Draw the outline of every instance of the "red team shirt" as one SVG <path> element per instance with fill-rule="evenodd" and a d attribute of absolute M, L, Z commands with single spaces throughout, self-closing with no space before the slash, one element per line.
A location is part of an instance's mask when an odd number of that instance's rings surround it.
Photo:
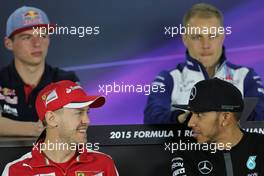
<path fill-rule="evenodd" d="M 79 153 L 77 152 L 75 156 L 66 163 L 57 164 L 51 161 L 47 158 L 40 151 L 40 147 L 41 141 L 32 150 L 32 151 L 24 155 L 20 158 L 6 165 L 5 169 L 2 176 L 119 176 L 115 166 L 114 162 L 111 157 L 103 153 L 93 151 L 84 149 Z"/>

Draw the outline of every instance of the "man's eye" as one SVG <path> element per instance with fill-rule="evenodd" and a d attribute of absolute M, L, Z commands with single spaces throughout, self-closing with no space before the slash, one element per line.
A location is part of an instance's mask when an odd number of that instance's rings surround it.
<path fill-rule="evenodd" d="M 190 39 L 195 40 L 199 40 L 201 37 L 198 35 L 194 35 L 190 37 L 192 38 Z"/>
<path fill-rule="evenodd" d="M 197 117 L 201 118 L 203 115 L 202 113 L 197 113 Z"/>
<path fill-rule="evenodd" d="M 80 111 L 78 112 L 76 112 L 75 115 L 79 115 L 78 116 L 82 114 L 82 112 Z"/>
<path fill-rule="evenodd" d="M 214 35 L 209 35 L 209 39 L 214 39 L 218 37 L 218 35 L 216 34 Z"/>
<path fill-rule="evenodd" d="M 23 35 L 22 40 L 28 40 L 32 37 L 28 35 L 24 36 Z"/>
<path fill-rule="evenodd" d="M 47 34 L 43 34 L 39 36 L 42 38 L 47 38 Z"/>

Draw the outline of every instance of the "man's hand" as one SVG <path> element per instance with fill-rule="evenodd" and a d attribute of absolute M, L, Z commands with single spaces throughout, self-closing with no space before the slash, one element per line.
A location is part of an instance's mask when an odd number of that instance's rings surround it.
<path fill-rule="evenodd" d="M 0 116 L 0 136 L 31 136 L 35 137 L 39 136 L 44 129 L 43 125 L 41 121 L 35 122 L 30 122 L 18 121 L 7 118 Z"/>
<path fill-rule="evenodd" d="M 41 121 L 37 121 L 39 122 L 28 122 L 30 123 L 29 126 L 29 131 L 33 131 L 32 132 L 30 136 L 37 136 L 35 137 L 39 136 L 44 129 L 44 127 Z"/>

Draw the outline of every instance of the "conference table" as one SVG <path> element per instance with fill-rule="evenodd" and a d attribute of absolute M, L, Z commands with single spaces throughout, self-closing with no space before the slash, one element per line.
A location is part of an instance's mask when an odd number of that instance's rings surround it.
<path fill-rule="evenodd" d="M 172 154 L 177 151 L 174 144 L 179 144 L 179 142 L 193 142 L 192 133 L 190 129 L 183 125 L 165 124 L 163 125 L 110 125 L 90 126 L 87 131 L 88 141 L 88 145 L 85 146 L 91 149 L 106 153 L 111 156 L 114 160 L 121 176 L 159 176 L 170 175 Z M 0 137 L 0 171 L 2 172 L 6 164 L 18 158 L 31 150 L 37 138 L 23 137 Z M 264 134 L 264 122 L 245 122 L 240 126 L 246 131 Z"/>

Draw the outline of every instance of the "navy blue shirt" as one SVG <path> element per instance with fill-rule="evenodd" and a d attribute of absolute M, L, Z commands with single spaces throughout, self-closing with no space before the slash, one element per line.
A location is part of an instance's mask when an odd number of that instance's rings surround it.
<path fill-rule="evenodd" d="M 58 68 L 54 68 L 47 64 L 45 65 L 45 69 L 43 74 L 39 83 L 32 91 L 28 97 L 27 101 L 24 89 L 25 84 L 17 72 L 15 68 L 14 62 L 1 70 L 0 73 L 0 112 L 2 112 L 2 116 L 15 120 L 22 121 L 38 121 L 38 118 L 35 107 L 35 101 L 39 91 L 52 82 L 56 82 L 62 80 L 70 80 L 76 82 L 80 81 L 79 80 L 73 71 L 64 71 Z"/>

